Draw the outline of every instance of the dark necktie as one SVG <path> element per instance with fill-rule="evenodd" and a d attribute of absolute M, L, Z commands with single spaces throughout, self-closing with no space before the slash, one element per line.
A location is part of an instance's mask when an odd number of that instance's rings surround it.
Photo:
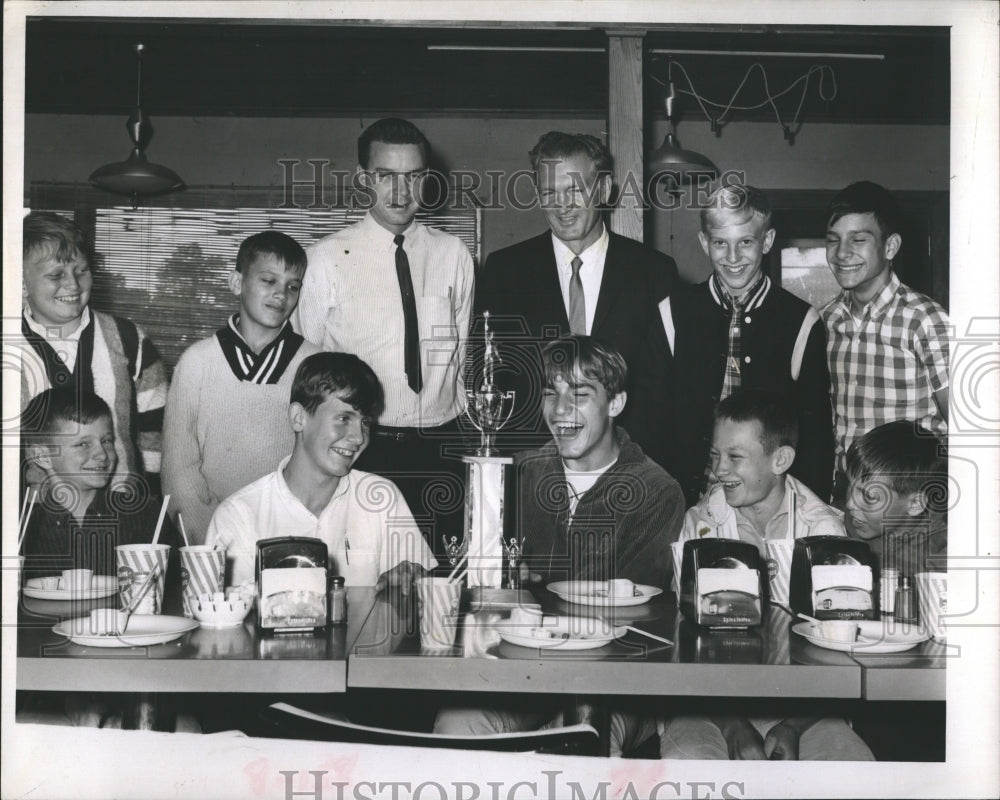
<path fill-rule="evenodd" d="M 583 261 L 577 256 L 571 260 L 572 273 L 569 286 L 569 319 L 571 334 L 586 335 L 586 306 L 580 271 Z"/>
<path fill-rule="evenodd" d="M 416 393 L 420 392 L 422 385 L 417 317 L 414 293 L 408 258 L 403 246 L 404 236 L 400 234 L 393 237 L 397 248 L 395 252 L 395 263 L 401 294 L 404 317 L 405 334 L 404 345 L 404 364 L 409 386 Z"/>

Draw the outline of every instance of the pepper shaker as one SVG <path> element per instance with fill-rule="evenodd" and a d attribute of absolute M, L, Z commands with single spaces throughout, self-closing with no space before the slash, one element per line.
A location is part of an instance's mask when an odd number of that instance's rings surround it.
<path fill-rule="evenodd" d="M 336 576 L 331 579 L 331 587 L 329 593 L 329 615 L 331 624 L 343 624 L 347 622 L 347 592 L 345 586 L 345 579 L 340 576 Z"/>
<path fill-rule="evenodd" d="M 903 576 L 902 583 L 896 591 L 894 613 L 896 621 L 903 622 L 917 622 L 916 610 L 913 592 L 909 582 L 909 578 Z"/>

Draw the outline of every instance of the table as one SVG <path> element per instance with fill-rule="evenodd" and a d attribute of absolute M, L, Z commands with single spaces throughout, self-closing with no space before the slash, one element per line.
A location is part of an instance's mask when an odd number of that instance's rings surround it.
<path fill-rule="evenodd" d="M 348 589 L 348 624 L 333 626 L 318 634 L 261 635 L 257 630 L 252 615 L 238 628 L 218 630 L 198 628 L 169 643 L 146 647 L 98 648 L 78 646 L 50 629 L 58 620 L 88 615 L 91 609 L 117 606 L 117 596 L 100 600 L 68 603 L 20 597 L 18 615 L 17 662 L 17 689 L 22 690 L 65 691 L 109 691 L 134 693 L 146 707 L 156 706 L 155 694 L 172 692 L 319 693 L 345 692 L 347 685 L 347 654 L 376 598 L 373 587 Z M 148 709 L 138 714 L 142 727 L 151 727 L 156 723 Z"/>

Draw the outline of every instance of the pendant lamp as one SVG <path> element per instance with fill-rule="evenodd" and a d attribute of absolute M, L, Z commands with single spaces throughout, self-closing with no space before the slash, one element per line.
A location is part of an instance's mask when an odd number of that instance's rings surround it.
<path fill-rule="evenodd" d="M 184 189 L 184 183 L 176 173 L 167 167 L 149 162 L 145 155 L 144 150 L 153 134 L 153 128 L 141 105 L 142 73 L 142 58 L 145 47 L 140 43 L 135 45 L 137 60 L 137 90 L 136 105 L 125 126 L 133 143 L 132 151 L 125 161 L 108 164 L 96 169 L 89 178 L 91 183 L 112 193 L 130 196 L 133 208 L 137 207 L 139 198 Z"/>
<path fill-rule="evenodd" d="M 665 103 L 670 129 L 661 145 L 649 154 L 647 170 L 651 176 L 660 176 L 660 180 L 672 184 L 671 189 L 678 190 L 681 185 L 694 183 L 701 177 L 710 180 L 718 176 L 719 171 L 715 164 L 705 156 L 694 151 L 683 149 L 676 137 L 676 123 L 677 119 L 676 104 L 677 98 L 673 81 L 669 81 Z"/>

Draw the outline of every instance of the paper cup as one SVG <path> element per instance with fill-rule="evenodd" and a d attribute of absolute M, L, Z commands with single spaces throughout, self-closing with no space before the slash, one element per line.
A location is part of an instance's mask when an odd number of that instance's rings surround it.
<path fill-rule="evenodd" d="M 442 650 L 449 649 L 455 644 L 461 584 L 444 578 L 421 578 L 416 581 L 420 631 L 422 649 L 431 650 Z"/>
<path fill-rule="evenodd" d="M 682 562 L 684 541 L 671 542 L 671 552 L 673 571 L 672 587 L 679 600 L 680 594 L 680 585 Z"/>
<path fill-rule="evenodd" d="M 90 612 L 90 631 L 96 635 L 120 635 L 125 631 L 129 617 L 125 612 L 115 609 L 95 609 Z"/>
<path fill-rule="evenodd" d="M 59 588 L 68 591 L 82 591 L 91 589 L 93 574 L 92 569 L 69 569 L 62 570 Z"/>
<path fill-rule="evenodd" d="M 180 548 L 182 598 L 183 612 L 186 617 L 194 617 L 193 606 L 197 605 L 199 596 L 204 595 L 213 595 L 224 590 L 225 550 L 203 545 L 185 546 Z"/>
<path fill-rule="evenodd" d="M 936 640 L 941 641 L 946 638 L 946 630 L 945 619 L 947 615 L 947 574 L 940 572 L 931 572 L 927 573 L 917 573 L 914 577 L 916 583 L 919 614 L 922 628 Z"/>
<path fill-rule="evenodd" d="M 794 540 L 785 539 L 783 540 L 765 541 L 765 551 L 769 576 L 770 596 L 770 602 L 785 606 L 789 606 L 789 592 L 791 564 L 794 548 Z"/>
<path fill-rule="evenodd" d="M 858 625 L 856 621 L 848 620 L 823 620 L 818 625 L 819 632 L 822 638 L 832 642 L 847 643 L 851 643 L 856 641 L 858 633 Z"/>
<path fill-rule="evenodd" d="M 161 612 L 165 585 L 166 570 L 170 551 L 170 545 L 150 544 L 119 545 L 115 548 L 118 571 L 119 590 L 123 607 L 130 605 L 136 593 L 143 585 L 150 573 L 159 565 L 158 576 L 147 589 L 138 606 L 132 612 L 136 614 L 157 614 Z"/>

